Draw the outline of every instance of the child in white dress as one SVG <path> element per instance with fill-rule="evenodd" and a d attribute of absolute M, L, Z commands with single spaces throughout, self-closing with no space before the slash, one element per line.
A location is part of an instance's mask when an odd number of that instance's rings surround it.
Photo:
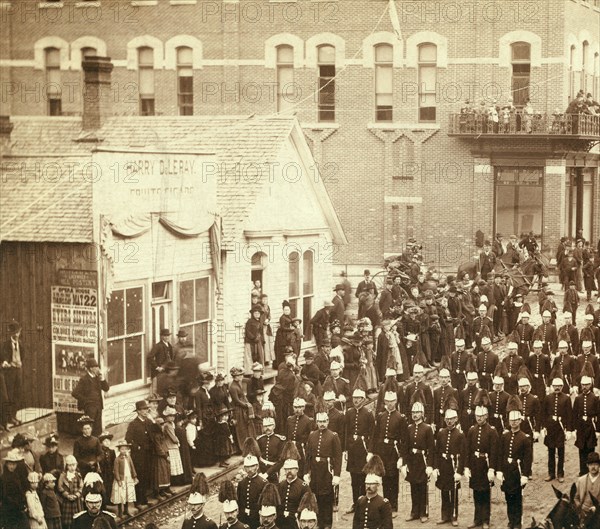
<path fill-rule="evenodd" d="M 112 503 L 118 506 L 118 517 L 129 517 L 129 503 L 136 501 L 135 485 L 138 484 L 137 474 L 131 458 L 129 454 L 131 445 L 125 440 L 121 440 L 115 445 L 119 452 L 115 460 L 114 467 L 114 479 L 111 498 Z"/>
<path fill-rule="evenodd" d="M 47 529 L 47 525 L 45 519 L 43 507 L 37 492 L 40 479 L 40 475 L 36 472 L 30 472 L 28 475 L 29 489 L 26 493 L 27 512 L 29 519 L 29 525 L 30 529 Z"/>

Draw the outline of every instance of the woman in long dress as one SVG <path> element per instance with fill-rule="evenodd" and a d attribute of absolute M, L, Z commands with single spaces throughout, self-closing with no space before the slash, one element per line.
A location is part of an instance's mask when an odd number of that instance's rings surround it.
<path fill-rule="evenodd" d="M 235 436 L 238 449 L 241 451 L 244 442 L 247 437 L 255 437 L 253 422 L 249 420 L 254 416 L 252 405 L 248 401 L 242 385 L 243 370 L 234 366 L 230 371 L 233 380 L 229 386 L 229 392 L 233 409 L 233 418 L 235 426 Z"/>

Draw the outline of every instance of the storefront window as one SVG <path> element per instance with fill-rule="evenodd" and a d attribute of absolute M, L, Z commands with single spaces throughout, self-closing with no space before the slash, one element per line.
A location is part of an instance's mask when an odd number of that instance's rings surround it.
<path fill-rule="evenodd" d="M 143 287 L 135 287 L 113 291 L 107 309 L 107 337 L 108 381 L 111 386 L 142 380 L 144 371 L 144 337 L 145 333 L 144 316 L 144 298 Z"/>
<path fill-rule="evenodd" d="M 203 362 L 209 361 L 211 348 L 210 320 L 211 316 L 210 291 L 210 281 L 208 277 L 182 281 L 179 284 L 179 308 L 180 324 L 179 329 L 184 329 L 188 331 L 193 348 L 197 357 Z"/>
<path fill-rule="evenodd" d="M 539 241 L 542 235 L 543 187 L 543 167 L 496 167 L 496 176 L 495 232 L 513 234 L 520 238 L 532 231 Z"/>

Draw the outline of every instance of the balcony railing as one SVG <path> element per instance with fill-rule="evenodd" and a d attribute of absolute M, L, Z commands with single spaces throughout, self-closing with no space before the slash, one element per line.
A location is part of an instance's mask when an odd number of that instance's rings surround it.
<path fill-rule="evenodd" d="M 549 136 L 560 136 L 594 138 L 600 139 L 600 115 L 576 114 L 543 114 L 539 113 L 528 115 L 521 112 L 512 112 L 508 118 L 499 117 L 499 122 L 494 122 L 486 115 L 470 113 L 454 113 L 449 116 L 449 135 L 473 136 L 488 135 L 495 136 L 518 135 Z"/>

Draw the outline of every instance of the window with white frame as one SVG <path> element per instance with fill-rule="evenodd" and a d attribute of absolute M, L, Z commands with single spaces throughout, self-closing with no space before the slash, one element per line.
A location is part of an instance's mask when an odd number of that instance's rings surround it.
<path fill-rule="evenodd" d="M 183 46 L 177 48 L 177 83 L 178 101 L 179 115 L 186 116 L 193 115 L 193 52 L 192 48 Z"/>
<path fill-rule="evenodd" d="M 144 351 L 145 333 L 144 308 L 144 290 L 142 286 L 113 290 L 107 306 L 107 345 L 108 383 L 112 386 L 139 381 L 144 381 L 145 357 Z"/>
<path fill-rule="evenodd" d="M 512 68 L 511 89 L 514 105 L 517 107 L 523 107 L 529 98 L 530 94 L 531 53 L 531 45 L 527 42 L 516 42 L 511 44 L 511 62 Z"/>
<path fill-rule="evenodd" d="M 419 45 L 418 50 L 418 74 L 419 108 L 419 122 L 436 122 L 436 95 L 437 73 L 437 46 L 432 43 L 424 43 Z"/>
<path fill-rule="evenodd" d="M 299 252 L 293 252 L 288 256 L 289 291 L 288 291 L 292 317 L 302 317 L 304 341 L 308 341 L 312 340 L 310 321 L 313 315 L 314 283 L 314 255 L 312 251 L 308 250 L 301 255 Z"/>
<path fill-rule="evenodd" d="M 575 95 L 575 76 L 574 65 L 576 49 L 575 45 L 571 45 L 569 53 L 569 99 L 573 99 Z"/>
<path fill-rule="evenodd" d="M 580 88 L 586 93 L 589 91 L 588 88 L 591 84 L 588 80 L 588 74 L 586 70 L 587 68 L 587 60 L 589 49 L 589 42 L 585 40 L 582 44 L 582 50 L 581 75 Z"/>
<path fill-rule="evenodd" d="M 53 116 L 60 116 L 62 113 L 62 94 L 60 68 L 60 49 L 51 47 L 45 49 L 46 93 L 48 115 Z"/>
<path fill-rule="evenodd" d="M 212 338 L 210 330 L 211 312 L 211 301 L 212 297 L 210 289 L 210 277 L 202 277 L 188 280 L 180 281 L 179 286 L 179 329 L 185 329 L 191 337 L 190 341 L 196 355 L 202 363 L 209 361 L 211 357 L 211 340 Z"/>
<path fill-rule="evenodd" d="M 318 74 L 318 122 L 328 122 L 335 121 L 335 77 L 336 73 L 335 56 L 336 52 L 334 47 L 330 45 L 322 45 L 317 48 Z"/>
<path fill-rule="evenodd" d="M 138 50 L 138 66 L 139 86 L 140 108 L 140 115 L 145 116 L 155 115 L 155 97 L 154 64 L 154 50 L 149 47 L 140 47 Z"/>
<path fill-rule="evenodd" d="M 388 44 L 379 44 L 374 47 L 375 69 L 375 94 L 376 114 L 375 118 L 377 122 L 391 122 L 393 119 L 393 46 Z"/>
<path fill-rule="evenodd" d="M 276 47 L 277 65 L 277 111 L 282 112 L 293 107 L 294 87 L 294 50 L 292 46 L 286 45 L 281 45 Z"/>
<path fill-rule="evenodd" d="M 594 55 L 593 72 L 593 94 L 595 98 L 600 97 L 600 55 L 597 51 Z"/>

